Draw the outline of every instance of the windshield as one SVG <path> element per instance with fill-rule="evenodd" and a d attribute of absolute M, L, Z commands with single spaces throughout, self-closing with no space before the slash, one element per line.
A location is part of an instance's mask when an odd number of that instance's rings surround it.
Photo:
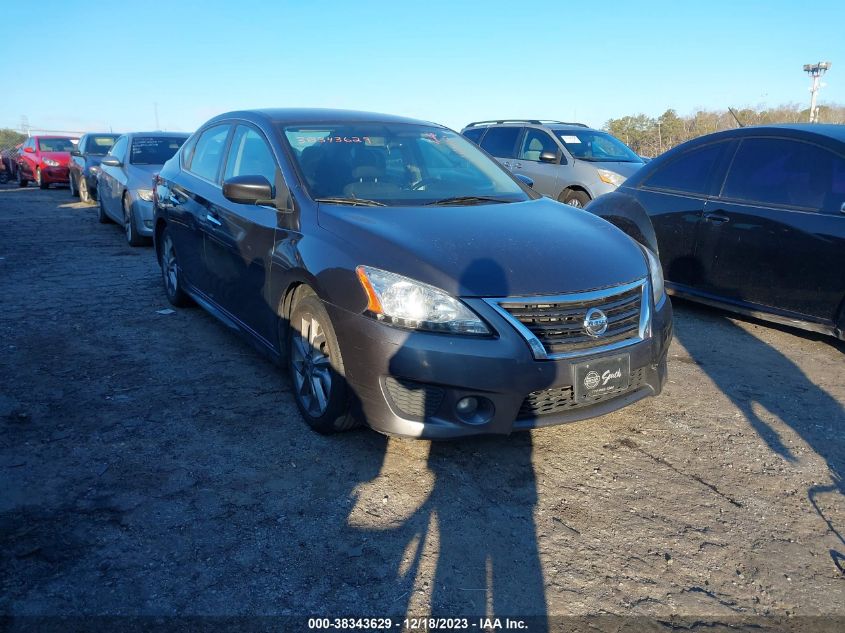
<path fill-rule="evenodd" d="M 187 138 L 175 137 L 135 137 L 133 140 L 130 155 L 130 163 L 138 165 L 162 165 L 170 159 L 184 142 Z"/>
<path fill-rule="evenodd" d="M 312 198 L 339 203 L 346 201 L 362 200 L 385 206 L 414 206 L 452 201 L 476 204 L 523 201 L 530 198 L 513 179 L 472 144 L 458 134 L 440 127 L 411 124 L 369 123 L 330 123 L 318 126 L 286 127 L 282 130 Z"/>
<path fill-rule="evenodd" d="M 643 163 L 642 159 L 623 143 L 609 134 L 592 130 L 558 130 L 554 132 L 574 158 L 592 162 L 622 162 Z"/>
<path fill-rule="evenodd" d="M 108 136 L 92 136 L 87 139 L 85 151 L 89 154 L 96 155 L 106 155 L 113 145 L 118 135 L 110 135 Z"/>
<path fill-rule="evenodd" d="M 40 138 L 38 141 L 40 151 L 45 152 L 69 152 L 75 149 L 74 145 L 70 138 Z"/>

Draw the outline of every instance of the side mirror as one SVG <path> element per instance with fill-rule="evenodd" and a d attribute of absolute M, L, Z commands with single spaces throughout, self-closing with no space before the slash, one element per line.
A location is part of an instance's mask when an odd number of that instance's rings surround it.
<path fill-rule="evenodd" d="M 34 148 L 30 147 L 27 147 L 23 150 L 27 153 L 35 153 L 35 152 Z"/>
<path fill-rule="evenodd" d="M 558 156 L 556 152 L 545 151 L 540 154 L 539 158 L 540 162 L 549 163 L 558 163 Z"/>
<path fill-rule="evenodd" d="M 70 151 L 70 155 L 73 156 L 80 156 L 82 155 L 80 151 L 77 149 L 75 149 Z"/>
<path fill-rule="evenodd" d="M 122 166 L 122 162 L 116 157 L 108 155 L 102 159 L 101 164 L 107 166 L 118 167 Z"/>
<path fill-rule="evenodd" d="M 274 198 L 273 188 L 270 183 L 264 176 L 252 175 L 246 175 L 242 176 L 235 176 L 223 181 L 222 188 L 224 197 L 233 202 L 241 204 L 249 204 L 274 205 Z"/>
<path fill-rule="evenodd" d="M 534 180 L 527 176 L 523 174 L 514 174 L 515 177 L 528 187 L 533 189 L 534 185 Z"/>

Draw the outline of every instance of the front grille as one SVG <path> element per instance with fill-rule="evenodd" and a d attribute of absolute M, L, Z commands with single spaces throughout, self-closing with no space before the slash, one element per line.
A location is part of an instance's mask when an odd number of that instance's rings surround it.
<path fill-rule="evenodd" d="M 644 384 L 645 376 L 645 368 L 639 368 L 631 373 L 630 382 L 628 389 L 620 389 L 583 400 L 579 402 L 575 400 L 573 387 L 569 386 L 532 392 L 525 398 L 518 412 L 517 419 L 529 419 L 547 415 L 555 414 L 578 408 L 592 405 L 618 396 L 626 392 L 638 390 Z"/>
<path fill-rule="evenodd" d="M 599 292 L 551 297 L 541 297 L 497 300 L 498 306 L 525 328 L 541 344 L 547 355 L 588 353 L 595 348 L 640 340 L 644 281 Z M 607 331 L 598 336 L 591 336 L 584 327 L 587 312 L 594 308 L 599 309 L 608 317 Z"/>
<path fill-rule="evenodd" d="M 423 419 L 434 415 L 442 402 L 444 395 L 444 390 L 440 387 L 408 380 L 387 377 L 384 381 L 387 392 L 393 404 L 404 417 Z"/>

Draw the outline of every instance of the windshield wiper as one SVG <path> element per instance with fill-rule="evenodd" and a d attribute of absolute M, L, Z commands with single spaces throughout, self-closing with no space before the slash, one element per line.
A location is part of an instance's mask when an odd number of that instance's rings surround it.
<path fill-rule="evenodd" d="M 318 198 L 314 200 L 321 203 L 338 204 L 356 206 L 366 206 L 381 207 L 388 206 L 383 203 L 373 200 L 358 198 L 330 197 Z"/>
<path fill-rule="evenodd" d="M 433 201 L 426 205 L 443 205 L 441 206 L 453 205 L 493 203 L 508 203 L 513 201 L 495 197 L 479 196 L 456 196 Z"/>

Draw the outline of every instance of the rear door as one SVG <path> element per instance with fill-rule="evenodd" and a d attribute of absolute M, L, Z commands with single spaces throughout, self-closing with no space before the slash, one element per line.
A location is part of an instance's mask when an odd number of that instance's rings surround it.
<path fill-rule="evenodd" d="M 730 300 L 761 305 L 794 313 L 813 320 L 832 321 L 845 293 L 845 216 L 840 210 L 845 198 L 845 158 L 825 147 L 795 139 L 771 137 L 743 138 L 735 155 L 719 198 L 709 201 L 705 210 L 700 237 L 701 255 L 712 258 L 714 268 L 711 278 L 714 292 Z"/>
<path fill-rule="evenodd" d="M 550 134 L 540 129 L 527 127 L 520 141 L 516 159 L 512 161 L 514 173 L 526 175 L 534 181 L 534 188 L 537 192 L 549 197 L 556 198 L 562 189 L 561 167 L 559 163 L 540 162 L 540 154 L 547 151 L 556 155 L 560 161 L 561 152 L 557 144 Z"/>
<path fill-rule="evenodd" d="M 173 238 L 182 271 L 190 284 L 206 296 L 210 296 L 211 275 L 205 253 L 205 238 L 210 224 L 219 222 L 219 212 L 222 196 L 219 178 L 226 146 L 232 127 L 231 123 L 220 123 L 209 127 L 200 133 L 196 141 L 187 147 L 180 181 L 171 190 L 171 217 L 175 220 Z"/>
<path fill-rule="evenodd" d="M 516 147 L 522 131 L 522 127 L 518 126 L 499 126 L 489 128 L 481 141 L 481 148 L 497 159 L 500 163 L 509 169 L 513 169 L 513 160 L 516 154 Z"/>
<path fill-rule="evenodd" d="M 98 181 L 98 199 L 108 215 L 114 218 L 122 218 L 123 213 L 120 207 L 120 197 L 119 184 L 123 167 L 102 165 Z M 121 136 L 107 155 L 116 158 L 122 163 L 126 162 L 128 153 L 127 149 L 129 141 L 129 136 Z"/>
<path fill-rule="evenodd" d="M 692 147 L 656 168 L 641 185 L 636 195 L 643 208 L 647 210 L 655 231 L 665 278 L 671 284 L 700 288 L 707 285 L 712 263 L 708 257 L 702 257 L 697 249 L 697 235 L 708 198 L 717 191 L 730 153 L 734 145 L 734 141 L 729 140 Z"/>
<path fill-rule="evenodd" d="M 269 303 L 270 255 L 274 242 L 278 218 L 276 207 L 242 204 L 225 199 L 220 191 L 216 203 L 216 221 L 209 222 L 205 229 L 205 254 L 208 270 L 209 284 L 208 291 L 213 300 L 272 347 L 276 348 L 276 310 Z M 272 186 L 276 181 L 278 167 L 269 143 L 258 128 L 243 123 L 236 126 L 229 148 L 222 179 L 240 176 L 263 176 Z"/>

